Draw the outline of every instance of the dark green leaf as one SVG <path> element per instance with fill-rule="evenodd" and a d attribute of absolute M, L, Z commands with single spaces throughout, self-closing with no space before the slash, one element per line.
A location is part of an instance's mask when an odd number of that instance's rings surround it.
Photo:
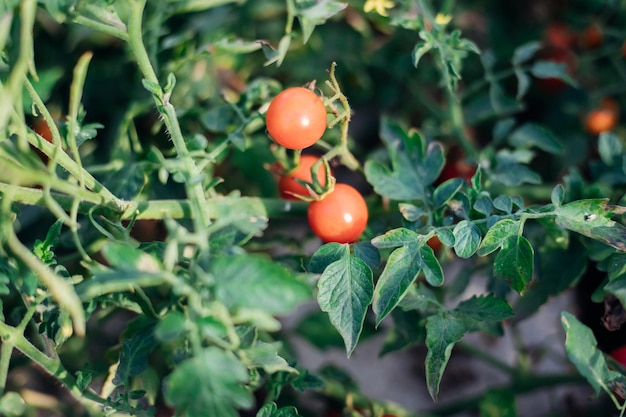
<path fill-rule="evenodd" d="M 428 214 L 423 207 L 421 207 L 411 204 L 403 203 L 398 204 L 399 210 L 403 217 L 405 219 L 410 222 L 416 222 L 420 220 L 424 223 L 428 217 Z"/>
<path fill-rule="evenodd" d="M 235 110 L 233 108 L 230 104 L 225 103 L 218 105 L 214 105 L 201 114 L 199 119 L 207 129 L 213 132 L 224 132 L 236 116 Z"/>
<path fill-rule="evenodd" d="M 150 287 L 157 286 L 171 282 L 167 272 L 162 271 L 153 273 L 128 269 L 122 269 L 118 270 L 97 270 L 91 278 L 80 283 L 76 287 L 76 291 L 82 301 L 88 301 L 102 295 L 127 291 L 131 291 L 136 287 Z"/>
<path fill-rule="evenodd" d="M 212 261 L 211 272 L 215 278 L 215 297 L 230 308 L 238 308 L 259 309 L 271 314 L 286 314 L 311 297 L 311 290 L 306 284 L 295 277 L 290 271 L 268 258 L 257 255 L 220 256 Z"/>
<path fill-rule="evenodd" d="M 462 339 L 467 329 L 462 319 L 442 314 L 438 314 L 428 317 L 426 324 L 426 345 L 428 352 L 425 361 L 427 387 L 430 394 L 434 401 L 437 401 L 439 386 L 443 373 L 448 362 L 455 343 Z"/>
<path fill-rule="evenodd" d="M 371 269 L 375 269 L 380 265 L 381 261 L 380 254 L 376 247 L 371 244 L 373 243 L 364 241 L 365 242 L 358 242 L 353 245 L 354 252 L 354 256 L 364 261 Z"/>
<path fill-rule="evenodd" d="M 537 147 L 547 152 L 555 154 L 561 154 L 564 150 L 563 146 L 553 133 L 549 132 L 546 128 L 533 123 L 525 123 L 510 134 L 509 138 L 509 142 L 512 146 L 519 147 Z"/>
<path fill-rule="evenodd" d="M 253 397 L 248 388 L 243 386 L 249 379 L 249 372 L 233 354 L 214 347 L 207 347 L 195 356 L 179 363 L 172 373 L 165 379 L 164 384 L 165 398 L 168 404 L 183 413 L 187 417 L 205 417 L 209 416 L 232 417 L 238 417 L 237 408 L 247 408 L 253 405 Z"/>
<path fill-rule="evenodd" d="M 278 408 L 274 402 L 266 404 L 257 412 L 256 417 L 295 417 L 300 416 L 296 408 L 291 406 Z"/>
<path fill-rule="evenodd" d="M 571 314 L 567 312 L 561 312 L 561 321 L 566 334 L 565 347 L 568 357 L 576 367 L 581 375 L 585 377 L 592 387 L 597 395 L 603 390 L 611 395 L 612 388 L 616 386 L 623 388 L 626 384 L 626 379 L 620 372 L 614 371 L 609 369 L 603 354 L 597 347 L 597 341 L 592 331 L 586 326 L 579 321 Z"/>
<path fill-rule="evenodd" d="M 125 385 L 130 377 L 136 376 L 143 372 L 148 366 L 148 355 L 157 346 L 154 331 L 157 322 L 151 322 L 123 341 L 122 348 L 120 353 L 119 362 L 113 381 L 114 385 Z"/>
<path fill-rule="evenodd" d="M 454 311 L 459 318 L 468 318 L 479 321 L 502 321 L 514 316 L 514 313 L 512 309 L 506 301 L 493 295 L 488 295 L 484 296 L 474 296 L 467 300 L 461 302 Z"/>
<path fill-rule="evenodd" d="M 435 190 L 433 194 L 433 203 L 435 208 L 443 207 L 447 202 L 451 200 L 458 191 L 462 188 L 465 183 L 464 179 L 460 178 L 451 178 L 438 186 Z"/>
<path fill-rule="evenodd" d="M 314 253 L 309 262 L 308 269 L 310 273 L 321 274 L 332 263 L 349 255 L 349 247 L 348 245 L 331 242 L 323 245 Z"/>
<path fill-rule="evenodd" d="M 527 93 L 531 85 L 531 79 L 527 72 L 522 69 L 516 68 L 514 71 L 517 81 L 517 91 L 515 96 L 516 100 L 522 100 Z"/>
<path fill-rule="evenodd" d="M 489 216 L 491 213 L 493 209 L 493 204 L 491 198 L 487 196 L 482 196 L 478 198 L 477 198 L 475 202 L 474 201 L 474 206 L 473 208 L 480 213 L 486 215 L 484 216 Z"/>
<path fill-rule="evenodd" d="M 420 243 L 416 243 L 403 246 L 393 251 L 390 255 L 386 265 L 376 285 L 372 306 L 376 317 L 376 325 L 378 326 L 381 322 L 396 306 L 404 294 L 420 272 L 422 263 L 420 257 Z"/>
<path fill-rule="evenodd" d="M 345 256 L 326 267 L 318 282 L 319 293 L 317 298 L 321 309 L 329 314 L 330 321 L 343 337 L 348 356 L 352 353 L 357 343 L 362 330 L 367 308 L 372 300 L 374 288 L 372 271 L 361 259 Z"/>
<path fill-rule="evenodd" d="M 536 61 L 532 66 L 530 70 L 532 75 L 538 78 L 546 79 L 550 79 L 555 78 L 565 82 L 575 87 L 577 84 L 567 72 L 568 69 L 566 64 L 553 61 Z"/>
<path fill-rule="evenodd" d="M 511 197 L 503 194 L 498 196 L 493 200 L 494 209 L 495 208 L 508 214 L 512 213 L 512 202 Z"/>
<path fill-rule="evenodd" d="M 493 225 L 487 232 L 478 249 L 477 254 L 480 256 L 485 256 L 491 253 L 501 247 L 503 243 L 511 237 L 517 234 L 519 230 L 519 222 L 508 219 L 502 219 Z"/>
<path fill-rule="evenodd" d="M 494 265 L 494 272 L 502 275 L 509 283 L 514 290 L 521 294 L 526 288 L 532 277 L 534 261 L 534 251 L 529 241 L 524 236 L 511 236 L 503 242 L 502 247 L 495 260 Z"/>
<path fill-rule="evenodd" d="M 455 253 L 462 258 L 469 258 L 476 252 L 479 246 L 481 239 L 480 229 L 473 223 L 466 220 L 463 220 L 454 227 L 453 233 L 455 238 L 454 247 Z"/>

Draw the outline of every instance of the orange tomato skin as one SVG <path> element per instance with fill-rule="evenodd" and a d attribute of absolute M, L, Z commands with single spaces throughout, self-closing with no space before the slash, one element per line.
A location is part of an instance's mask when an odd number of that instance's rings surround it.
<path fill-rule="evenodd" d="M 589 50 L 598 48 L 602 44 L 604 39 L 604 35 L 601 29 L 598 25 L 595 24 L 588 27 L 581 33 L 580 38 L 580 46 L 581 48 Z"/>
<path fill-rule="evenodd" d="M 568 25 L 562 22 L 553 22 L 546 27 L 543 34 L 544 41 L 546 45 L 558 48 L 569 49 L 574 45 L 576 38 L 575 33 L 570 29 Z"/>
<path fill-rule="evenodd" d="M 442 243 L 436 235 L 432 237 L 427 241 L 427 245 L 431 247 L 431 248 L 435 254 L 439 253 L 442 247 Z"/>
<path fill-rule="evenodd" d="M 325 242 L 350 243 L 356 241 L 366 228 L 368 217 L 368 209 L 365 201 L 361 194 L 354 188 L 347 184 L 338 183 L 332 192 L 325 196 L 322 200 L 314 201 L 309 204 L 307 214 L 309 225 L 314 234 Z"/>
<path fill-rule="evenodd" d="M 280 177 L 278 185 L 280 196 L 284 199 L 291 200 L 295 200 L 299 199 L 292 194 L 302 195 L 306 196 L 310 195 L 309 191 L 302 185 L 295 180 L 297 179 L 309 182 L 312 182 L 311 169 L 314 164 L 321 158 L 313 155 L 302 155 L 300 159 L 300 164 L 290 172 Z M 322 186 L 326 186 L 326 181 L 324 169 L 324 165 L 320 164 L 316 174 L 318 180 Z"/>
<path fill-rule="evenodd" d="M 312 91 L 302 87 L 292 87 L 286 89 L 277 95 L 271 102 L 266 115 L 266 124 L 267 130 L 272 139 L 280 145 L 289 149 L 303 149 L 309 147 L 319 140 L 325 131 L 327 123 L 327 115 L 325 106 L 319 97 Z"/>
<path fill-rule="evenodd" d="M 610 108 L 598 108 L 589 112 L 585 118 L 584 122 L 586 131 L 591 134 L 595 135 L 599 135 L 600 133 L 612 130 L 617 124 L 617 114 L 615 110 Z"/>

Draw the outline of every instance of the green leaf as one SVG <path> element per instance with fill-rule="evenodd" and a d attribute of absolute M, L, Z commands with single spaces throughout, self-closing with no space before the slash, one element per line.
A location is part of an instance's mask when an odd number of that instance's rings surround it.
<path fill-rule="evenodd" d="M 517 81 L 517 91 L 515 96 L 516 100 L 521 101 L 527 93 L 530 88 L 531 84 L 531 79 L 527 72 L 519 68 L 515 68 L 514 71 Z"/>
<path fill-rule="evenodd" d="M 151 322 L 123 341 L 122 348 L 120 353 L 119 362 L 113 381 L 114 385 L 125 385 L 130 377 L 136 376 L 143 372 L 148 366 L 148 354 L 157 346 L 154 331 L 157 322 Z"/>
<path fill-rule="evenodd" d="M 502 247 L 495 260 L 494 265 L 494 272 L 502 275 L 515 291 L 522 294 L 526 288 L 532 277 L 534 258 L 534 251 L 529 241 L 523 236 L 511 236 L 502 243 Z"/>
<path fill-rule="evenodd" d="M 524 44 L 520 46 L 515 49 L 514 54 L 511 61 L 513 65 L 519 65 L 524 63 L 531 59 L 541 48 L 542 46 L 541 42 L 536 41 L 532 41 Z"/>
<path fill-rule="evenodd" d="M 619 372 L 611 370 L 608 367 L 604 355 L 597 347 L 597 341 L 592 331 L 586 326 L 579 321 L 571 314 L 567 312 L 561 312 L 561 321 L 566 334 L 565 348 L 569 359 L 576 367 L 581 375 L 587 379 L 597 395 L 603 390 L 611 396 L 613 387 L 620 386 L 622 389 L 626 384 L 626 378 Z"/>
<path fill-rule="evenodd" d="M 97 270 L 91 278 L 76 285 L 76 292 L 82 301 L 88 301 L 93 299 L 102 295 L 127 291 L 131 291 L 136 287 L 150 287 L 157 286 L 171 282 L 171 277 L 164 271 L 153 273 L 127 269 L 121 269 L 119 270 Z"/>
<path fill-rule="evenodd" d="M 476 252 L 479 246 L 481 238 L 480 229 L 473 223 L 466 220 L 462 220 L 454 228 L 453 232 L 455 240 L 454 247 L 455 253 L 462 258 L 469 258 Z"/>
<path fill-rule="evenodd" d="M 514 221 L 510 219 L 502 219 L 495 223 L 487 232 L 478 249 L 477 254 L 480 256 L 485 256 L 493 252 L 502 246 L 502 244 L 512 236 L 516 235 L 518 233 L 520 225 L 518 221 Z"/>
<path fill-rule="evenodd" d="M 24 400 L 19 393 L 15 392 L 6 392 L 0 399 L 0 412 L 3 416 L 10 417 L 17 417 L 24 416 L 27 410 L 26 404 Z"/>
<path fill-rule="evenodd" d="M 381 262 L 380 252 L 377 249 L 371 242 L 364 241 L 362 242 L 358 242 L 353 245 L 354 252 L 354 256 L 362 260 L 372 269 L 378 268 Z"/>
<path fill-rule="evenodd" d="M 539 263 L 535 281 L 517 301 L 514 305 L 515 316 L 514 321 L 518 322 L 534 314 L 552 297 L 560 294 L 575 285 L 584 273 L 587 267 L 587 257 L 585 248 L 582 244 L 575 240 L 564 249 L 552 249 L 544 250 L 538 258 Z"/>
<path fill-rule="evenodd" d="M 376 317 L 376 325 L 378 326 L 382 321 L 397 305 L 409 287 L 415 280 L 421 270 L 421 263 L 419 246 L 417 244 L 404 246 L 393 251 L 390 255 L 386 265 L 375 287 L 372 307 Z"/>
<path fill-rule="evenodd" d="M 453 198 L 456 193 L 461 190 L 461 189 L 465 183 L 464 179 L 460 178 L 451 178 L 438 186 L 435 190 L 433 194 L 433 204 L 436 209 L 442 207 Z"/>
<path fill-rule="evenodd" d="M 184 315 L 177 311 L 171 311 L 164 316 L 158 323 L 155 329 L 155 336 L 159 341 L 166 342 L 170 342 L 178 340 L 182 338 L 186 332 L 186 320 Z"/>
<path fill-rule="evenodd" d="M 187 417 L 204 417 L 209 416 L 234 417 L 238 416 L 237 408 L 247 408 L 252 406 L 254 401 L 250 390 L 243 386 L 249 379 L 249 372 L 234 355 L 214 347 L 208 347 L 203 350 L 193 357 L 180 362 L 171 374 L 165 378 L 164 384 L 165 398 L 168 404 Z"/>
<path fill-rule="evenodd" d="M 530 70 L 531 74 L 537 78 L 546 79 L 550 79 L 555 78 L 567 83 L 568 84 L 575 87 L 577 83 L 567 72 L 568 69 L 566 64 L 547 60 L 535 61 Z"/>
<path fill-rule="evenodd" d="M 331 242 L 323 245 L 313 254 L 309 262 L 308 267 L 309 272 L 317 274 L 321 274 L 329 265 L 345 256 L 348 256 L 350 250 L 348 245 Z"/>
<path fill-rule="evenodd" d="M 371 242 L 374 246 L 381 249 L 386 248 L 393 248 L 407 245 L 412 244 L 418 241 L 421 235 L 415 232 L 405 228 L 397 228 L 389 231 L 382 235 L 375 237 Z"/>
<path fill-rule="evenodd" d="M 564 150 L 562 143 L 558 140 L 554 134 L 545 128 L 534 123 L 525 123 L 512 132 L 509 137 L 509 143 L 515 147 L 524 147 L 528 148 L 532 147 L 536 147 L 552 154 L 562 154 Z"/>
<path fill-rule="evenodd" d="M 484 295 L 482 296 L 474 296 L 467 300 L 461 302 L 454 311 L 459 318 L 468 318 L 479 321 L 502 321 L 514 316 L 513 310 L 505 300 L 492 295 Z"/>
<path fill-rule="evenodd" d="M 555 209 L 556 219 L 556 223 L 560 226 L 606 244 L 621 251 L 626 251 L 626 227 L 610 219 L 610 214 L 623 214 L 626 210 L 624 207 L 607 205 L 608 199 L 588 199 L 575 201 L 561 206 Z"/>
<path fill-rule="evenodd" d="M 343 338 L 348 356 L 352 353 L 357 343 L 363 328 L 367 308 L 372 300 L 374 288 L 372 270 L 360 259 L 347 255 L 327 266 L 318 282 L 319 293 L 317 297 L 320 308 L 329 314 L 330 321 Z"/>
<path fill-rule="evenodd" d="M 135 270 L 144 272 L 155 273 L 161 270 L 160 262 L 155 258 L 149 254 L 144 252 L 125 243 L 108 241 L 102 249 L 102 253 L 104 257 L 111 266 L 118 269 L 127 270 Z"/>
<path fill-rule="evenodd" d="M 295 417 L 300 416 L 296 408 L 291 406 L 278 408 L 274 402 L 266 404 L 257 412 L 256 417 Z"/>
<path fill-rule="evenodd" d="M 54 253 L 52 249 L 58 241 L 63 224 L 61 220 L 58 220 L 51 226 L 47 233 L 45 240 L 42 242 L 37 239 L 33 248 L 33 253 L 41 260 L 47 265 L 55 265 L 56 261 L 54 258 Z"/>
<path fill-rule="evenodd" d="M 303 33 L 303 44 L 307 43 L 315 27 L 315 26 L 323 24 L 328 19 L 346 8 L 348 4 L 332 0 L 323 0 L 317 2 L 312 6 L 298 11 L 297 15 L 301 25 Z"/>
<path fill-rule="evenodd" d="M 502 195 L 497 196 L 493 201 L 494 208 L 503 212 L 509 214 L 512 212 L 513 204 L 511 197 L 507 195 L 502 194 Z"/>
<path fill-rule="evenodd" d="M 94 371 L 90 369 L 88 363 L 85 363 L 82 369 L 76 372 L 76 382 L 77 386 L 81 393 L 85 391 L 89 386 L 92 380 L 94 373 Z"/>
<path fill-rule="evenodd" d="M 215 297 L 229 308 L 235 309 L 240 308 L 257 309 L 276 315 L 286 314 L 311 297 L 311 290 L 308 285 L 298 279 L 286 268 L 268 258 L 258 255 L 236 255 L 234 256 L 224 256 L 213 259 L 211 272 L 215 278 Z"/>
<path fill-rule="evenodd" d="M 208 46 L 208 49 L 214 52 L 220 53 L 239 54 L 245 54 L 249 53 L 254 52 L 262 48 L 262 45 L 257 41 L 248 41 L 241 39 L 231 39 L 226 37 L 219 39 Z"/>
<path fill-rule="evenodd" d="M 426 148 L 424 139 L 415 129 L 407 132 L 398 125 L 388 120 L 383 120 L 380 131 L 380 135 L 387 148 L 391 164 L 391 168 L 377 161 L 370 160 L 365 163 L 365 174 L 368 181 L 380 195 L 396 200 L 408 200 L 423 199 L 426 195 L 426 187 L 436 180 L 443 167 L 445 160 L 443 148 L 438 142 L 430 143 Z"/>
<path fill-rule="evenodd" d="M 551 193 L 551 201 L 553 205 L 557 208 L 561 206 L 564 200 L 565 192 L 564 188 L 562 184 L 557 184 L 553 189 Z"/>
<path fill-rule="evenodd" d="M 426 281 L 431 285 L 437 287 L 442 285 L 444 281 L 444 277 L 442 268 L 432 248 L 427 245 L 423 245 L 419 248 L 420 260 L 420 265 L 425 275 Z"/>
<path fill-rule="evenodd" d="M 601 159 L 606 165 L 611 166 L 621 164 L 623 156 L 623 146 L 619 137 L 611 132 L 603 132 L 599 134 L 598 143 L 598 151 Z"/>
<path fill-rule="evenodd" d="M 460 341 L 468 329 L 466 327 L 462 319 L 461 319 L 442 313 L 428 317 L 426 324 L 426 346 L 428 350 L 425 361 L 427 388 L 433 400 L 437 401 L 440 382 L 450 357 L 453 348 L 456 342 Z"/>
<path fill-rule="evenodd" d="M 473 208 L 480 213 L 486 215 L 484 216 L 488 216 L 492 213 L 493 209 L 493 204 L 491 198 L 487 196 L 481 196 L 475 200 Z"/>
<path fill-rule="evenodd" d="M 261 43 L 263 51 L 267 59 L 263 66 L 268 66 L 275 63 L 280 66 L 285 58 L 291 44 L 291 39 L 292 39 L 290 34 L 286 34 L 280 39 L 279 44 L 277 49 L 272 48 L 270 45 L 264 42 Z"/>
<path fill-rule="evenodd" d="M 293 373 L 298 372 L 289 365 L 285 359 L 278 354 L 276 347 L 269 343 L 259 341 L 253 346 L 247 349 L 243 350 L 244 361 L 248 367 L 262 368 L 266 372 L 271 374 L 281 371 Z"/>
<path fill-rule="evenodd" d="M 212 198 L 215 204 L 215 212 L 211 213 L 215 220 L 212 226 L 213 231 L 223 228 L 233 226 L 240 232 L 246 235 L 260 236 L 268 224 L 268 218 L 266 209 L 261 199 L 243 198 L 236 194 L 232 194 L 224 197 L 221 196 Z"/>

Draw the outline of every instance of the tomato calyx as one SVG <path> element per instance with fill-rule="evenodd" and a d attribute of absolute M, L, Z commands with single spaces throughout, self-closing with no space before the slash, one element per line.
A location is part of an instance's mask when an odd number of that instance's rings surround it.
<path fill-rule="evenodd" d="M 298 178 L 294 178 L 295 181 L 301 185 L 308 191 L 309 195 L 304 195 L 293 193 L 288 191 L 286 192 L 300 200 L 309 202 L 322 200 L 327 195 L 333 192 L 336 181 L 335 177 L 332 175 L 328 161 L 324 158 L 320 158 L 317 162 L 312 165 L 310 169 L 312 181 L 310 182 Z M 316 174 L 319 169 L 321 163 L 324 168 L 324 181 L 320 181 Z"/>
<path fill-rule="evenodd" d="M 268 170 L 278 177 L 278 186 L 281 197 L 285 199 L 297 200 L 309 202 L 322 199 L 334 189 L 335 180 L 327 158 L 324 156 L 318 156 L 310 154 L 302 155 L 297 151 L 292 158 L 288 158 L 285 154 L 281 154 L 276 162 L 270 165 L 265 165 Z"/>

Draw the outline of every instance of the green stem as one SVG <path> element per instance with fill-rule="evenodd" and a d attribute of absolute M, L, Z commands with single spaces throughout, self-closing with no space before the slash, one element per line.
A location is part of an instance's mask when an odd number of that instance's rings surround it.
<path fill-rule="evenodd" d="M 206 207 L 206 198 L 201 179 L 201 173 L 191 157 L 182 134 L 175 110 L 173 106 L 161 91 L 159 95 L 153 96 L 158 109 L 162 116 L 167 129 L 170 135 L 183 166 L 187 179 L 185 186 L 193 214 L 194 224 L 196 233 L 200 233 L 212 222 Z M 148 55 L 142 37 L 142 19 L 146 0 L 129 0 L 130 16 L 128 28 L 129 36 L 129 45 L 133 51 L 140 69 L 146 80 L 154 85 L 159 85 L 159 81 Z"/>
<path fill-rule="evenodd" d="M 476 161 L 478 158 L 478 152 L 472 140 L 467 135 L 465 131 L 465 124 L 462 105 L 460 99 L 447 89 L 446 90 L 450 120 L 452 124 L 455 135 L 466 155 L 472 160 Z"/>
<path fill-rule="evenodd" d="M 2 345 L 0 351 L 0 398 L 4 393 L 10 365 L 10 361 L 14 347 L 14 344 L 7 340 L 2 339 Z"/>
<path fill-rule="evenodd" d="M 16 62 L 11 66 L 12 68 L 5 85 L 0 82 L 0 131 L 4 131 L 13 112 L 11 110 L 16 101 L 19 102 L 16 98 L 21 97 L 23 85 L 27 77 L 27 73 L 33 64 L 34 51 L 33 48 L 33 29 L 37 7 L 37 2 L 34 0 L 25 0 L 21 2 L 19 15 L 20 19 L 19 52 Z"/>
<path fill-rule="evenodd" d="M 515 367 L 511 366 L 489 354 L 482 349 L 470 344 L 461 342 L 457 345 L 464 351 L 479 359 L 495 368 L 499 369 L 507 374 L 512 376 L 516 375 L 518 371 Z"/>
<path fill-rule="evenodd" d="M 123 30 L 95 20 L 89 18 L 82 15 L 76 15 L 72 17 L 74 23 L 90 28 L 97 32 L 101 32 L 125 41 L 128 40 L 128 36 L 127 32 Z"/>
<path fill-rule="evenodd" d="M 563 375 L 556 374 L 554 375 L 540 375 L 542 376 L 529 375 L 516 379 L 509 384 L 503 387 L 494 387 L 514 392 L 517 394 L 522 394 L 542 389 L 559 386 L 566 384 L 586 384 L 586 379 L 578 374 L 572 375 L 565 374 Z M 439 417 L 452 415 L 463 412 L 467 412 L 478 409 L 480 403 L 484 397 L 484 392 L 475 396 L 468 397 L 463 399 L 428 410 L 424 410 L 424 414 L 435 415 Z"/>

